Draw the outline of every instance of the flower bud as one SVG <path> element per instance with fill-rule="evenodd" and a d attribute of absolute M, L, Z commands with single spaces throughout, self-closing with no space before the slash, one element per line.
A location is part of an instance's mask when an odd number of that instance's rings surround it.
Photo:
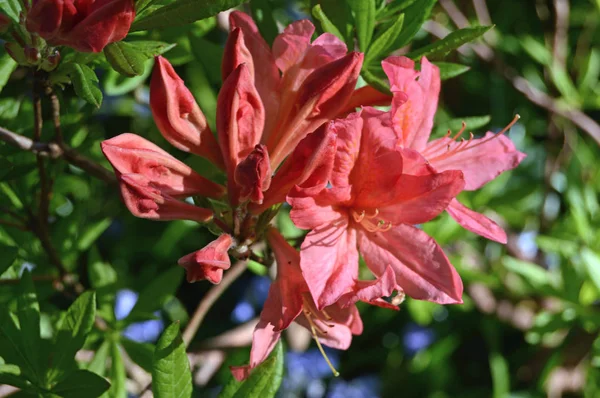
<path fill-rule="evenodd" d="M 223 271 L 230 268 L 231 264 L 228 252 L 233 243 L 232 237 L 227 234 L 222 234 L 215 240 L 210 243 L 202 249 L 187 255 L 178 260 L 178 264 L 182 266 L 186 269 L 186 275 L 187 281 L 191 283 L 206 279 L 214 284 L 218 284 L 221 280 L 223 275 Z"/>
<path fill-rule="evenodd" d="M 11 19 L 6 16 L 7 15 L 1 14 L 0 15 L 0 34 L 3 33 L 4 33 L 8 30 L 12 23 Z"/>
<path fill-rule="evenodd" d="M 53 70 L 57 67 L 60 62 L 61 56 L 58 50 L 55 50 L 54 52 L 43 60 L 41 66 L 44 70 L 49 72 Z"/>
<path fill-rule="evenodd" d="M 159 188 L 165 194 L 178 198 L 182 198 L 197 195 L 213 198 L 220 198 L 225 192 L 225 188 L 199 175 L 188 166 L 176 159 L 154 144 L 134 134 L 125 133 L 101 143 L 102 151 L 116 171 L 121 174 L 140 174 L 144 176 L 155 186 Z"/>
<path fill-rule="evenodd" d="M 41 55 L 38 49 L 33 47 L 26 47 L 25 46 L 24 51 L 25 58 L 28 64 L 33 65 L 37 65 L 41 59 Z"/>
<path fill-rule="evenodd" d="M 241 162 L 237 166 L 234 177 L 236 182 L 240 188 L 239 192 L 240 200 L 249 200 L 256 203 L 261 204 L 264 198 L 263 192 L 269 188 L 271 181 L 271 171 L 269 157 L 267 149 L 265 145 L 256 145 L 255 149 Z"/>
<path fill-rule="evenodd" d="M 134 0 L 72 0 L 68 2 L 61 0 L 33 0 L 31 8 L 27 15 L 26 27 L 28 31 L 39 34 L 43 38 L 51 45 L 65 45 L 82 52 L 101 52 L 107 44 L 119 41 L 125 38 L 135 17 Z"/>
<path fill-rule="evenodd" d="M 177 74 L 170 63 L 165 58 L 158 56 L 156 60 L 156 64 L 150 85 L 150 105 L 155 122 L 165 139 L 177 148 L 183 151 L 195 153 L 208 159 L 216 165 L 223 168 L 224 166 L 219 147 L 208 125 L 204 115 L 198 106 L 192 94 L 185 86 L 184 82 Z"/>
<path fill-rule="evenodd" d="M 139 174 L 124 174 L 118 176 L 120 184 L 121 192 L 122 197 L 126 206 L 134 216 L 156 220 L 187 220 L 196 221 L 201 223 L 211 221 L 213 214 L 211 210 L 199 207 L 180 201 L 165 193 L 151 182 L 147 177 Z"/>

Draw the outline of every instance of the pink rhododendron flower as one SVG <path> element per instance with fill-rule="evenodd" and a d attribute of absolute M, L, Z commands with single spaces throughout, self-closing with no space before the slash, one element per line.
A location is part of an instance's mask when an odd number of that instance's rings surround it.
<path fill-rule="evenodd" d="M 300 264 L 304 278 L 319 310 L 337 302 L 351 288 L 358 276 L 359 250 L 371 271 L 378 277 L 382 277 L 388 266 L 392 268 L 397 285 L 409 296 L 441 303 L 462 303 L 462 282 L 442 250 L 433 239 L 412 224 L 425 223 L 440 214 L 465 186 L 461 171 L 450 170 L 438 173 L 415 151 L 395 146 L 396 136 L 390 124 L 389 114 L 370 108 L 366 108 L 359 112 L 331 123 L 329 128 L 337 134 L 337 150 L 330 179 L 331 187 L 318 191 L 296 187 L 289 193 L 288 200 L 292 205 L 291 218 L 298 227 L 311 230 L 302 245 Z"/>
<path fill-rule="evenodd" d="M 423 56 L 420 72 L 415 70 L 413 61 L 404 57 L 390 57 L 383 61 L 383 67 L 389 79 L 394 96 L 391 110 L 392 124 L 397 136 L 399 146 L 417 151 L 438 171 L 459 170 L 463 172 L 465 181 L 465 190 L 476 190 L 505 171 L 515 168 L 525 157 L 503 133 L 515 123 L 517 119 L 498 134 L 488 132 L 483 138 L 473 138 L 472 133 L 468 140 L 458 140 L 464 131 L 464 127 L 452 138 L 450 132 L 445 137 L 429 141 L 440 90 L 440 70 Z M 465 207 L 457 200 L 453 200 L 447 210 L 452 217 L 466 229 L 485 237 L 506 244 L 506 233 L 494 222 L 483 215 Z"/>
<path fill-rule="evenodd" d="M 391 267 L 379 279 L 372 281 L 357 281 L 347 290 L 343 300 L 319 310 L 314 303 L 300 267 L 300 257 L 298 252 L 286 242 L 277 230 L 271 228 L 267 233 L 267 239 L 275 254 L 277 265 L 277 276 L 270 288 L 269 293 L 254 333 L 249 365 L 232 367 L 232 374 L 239 380 L 245 379 L 250 371 L 266 359 L 279 339 L 282 331 L 295 321 L 310 331 L 333 372 L 337 374 L 322 350 L 321 344 L 338 349 L 346 349 L 351 345 L 352 335 L 362 334 L 363 325 L 355 303 L 359 300 L 389 308 L 398 309 L 380 298 L 390 296 L 397 287 Z"/>
<path fill-rule="evenodd" d="M 37 33 L 51 45 L 65 45 L 82 52 L 101 52 L 107 44 L 119 41 L 125 38 L 135 17 L 134 0 L 33 0 L 31 7 L 27 14 L 27 28 L 30 32 Z"/>
<path fill-rule="evenodd" d="M 229 269 L 231 264 L 228 252 L 233 243 L 232 237 L 227 234 L 221 234 L 219 238 L 210 243 L 202 249 L 182 257 L 177 263 L 186 269 L 187 281 L 191 283 L 206 279 L 214 284 L 218 284 L 221 280 L 223 275 L 223 271 Z"/>

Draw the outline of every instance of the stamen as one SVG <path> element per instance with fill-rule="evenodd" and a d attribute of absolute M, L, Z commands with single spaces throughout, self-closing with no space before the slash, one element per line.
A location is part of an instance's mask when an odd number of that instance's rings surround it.
<path fill-rule="evenodd" d="M 388 231 L 393 227 L 392 223 L 386 220 L 380 219 L 375 221 L 374 219 L 379 216 L 379 211 L 377 208 L 373 210 L 373 214 L 366 214 L 366 210 L 363 210 L 359 213 L 355 211 L 352 211 L 353 218 L 357 223 L 361 224 L 363 228 L 370 232 L 384 232 Z"/>
<path fill-rule="evenodd" d="M 452 140 L 456 141 L 458 137 L 460 137 L 462 135 L 466 128 L 466 122 L 464 121 L 462 121 L 461 125 L 462 125 L 461 129 L 459 131 L 452 139 Z"/>
<path fill-rule="evenodd" d="M 380 231 L 382 232 L 386 232 L 390 230 L 393 226 L 394 225 L 390 222 L 388 222 L 386 226 L 381 228 Z"/>
<path fill-rule="evenodd" d="M 365 215 L 365 211 L 364 210 L 359 213 L 358 216 L 356 212 L 352 212 L 354 220 L 359 223 L 364 219 Z"/>
<path fill-rule="evenodd" d="M 328 321 L 332 320 L 332 318 L 324 309 L 322 310 L 321 311 L 321 312 Z M 329 325 L 327 326 L 331 327 L 334 325 Z"/>
<path fill-rule="evenodd" d="M 379 212 L 378 208 L 377 210 L 376 208 L 373 215 L 368 215 L 367 218 L 372 219 L 378 216 Z M 363 212 L 364 214 L 364 211 Z"/>
<path fill-rule="evenodd" d="M 330 368 L 335 377 L 339 377 L 339 372 L 337 371 L 329 359 L 324 350 L 316 334 L 316 327 L 313 321 L 307 316 L 308 321 L 311 328 L 311 331 L 314 339 L 318 347 L 318 348 L 326 362 Z"/>

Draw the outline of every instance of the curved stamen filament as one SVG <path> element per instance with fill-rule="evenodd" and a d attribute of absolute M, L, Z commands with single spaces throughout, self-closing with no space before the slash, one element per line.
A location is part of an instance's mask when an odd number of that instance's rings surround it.
<path fill-rule="evenodd" d="M 369 232 L 385 232 L 390 230 L 394 226 L 391 222 L 381 219 L 375 220 L 379 215 L 379 210 L 375 208 L 373 214 L 367 215 L 365 210 L 359 212 L 353 211 L 352 212 L 353 219 Z"/>
<path fill-rule="evenodd" d="M 327 333 L 318 328 L 314 322 L 311 317 L 312 314 L 307 310 L 303 310 L 310 326 L 312 335 L 316 343 L 319 350 L 335 377 L 339 377 L 339 372 L 335 368 L 329 359 L 322 346 L 317 336 L 317 332 L 320 332 L 322 335 Z"/>
<path fill-rule="evenodd" d="M 472 133 L 470 133 L 470 139 L 461 141 L 458 145 L 452 148 L 452 143 L 449 143 L 447 146 L 448 151 L 428 159 L 430 162 L 438 159 L 442 159 L 454 154 L 475 148 L 488 142 L 499 137 L 508 131 L 511 127 L 515 125 L 520 118 L 520 115 L 517 114 L 509 124 L 497 133 L 486 139 L 482 140 L 474 145 L 470 145 L 474 137 Z M 428 148 L 425 152 L 433 152 L 432 149 L 436 146 L 435 143 L 432 147 Z M 454 140 L 461 134 L 463 129 L 462 128 L 460 134 L 458 134 L 452 139 Z"/>

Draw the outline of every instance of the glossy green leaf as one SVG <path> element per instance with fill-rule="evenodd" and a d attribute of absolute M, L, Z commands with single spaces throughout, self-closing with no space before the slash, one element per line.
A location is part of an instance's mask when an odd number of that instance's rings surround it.
<path fill-rule="evenodd" d="M 16 62 L 6 53 L 2 50 L 2 54 L 0 57 L 0 92 L 3 90 L 13 72 L 18 66 Z"/>
<path fill-rule="evenodd" d="M 51 360 L 51 366 L 48 373 L 48 379 L 51 381 L 57 380 L 62 374 L 76 367 L 74 359 L 75 355 L 83 346 L 87 336 L 93 327 L 96 311 L 96 303 L 95 292 L 91 291 L 87 291 L 80 295 L 69 308 L 64 318 L 58 328 L 54 343 L 53 354 Z"/>
<path fill-rule="evenodd" d="M 88 250 L 91 246 L 110 225 L 113 222 L 110 218 L 106 218 L 95 223 L 89 225 L 84 229 L 82 234 L 78 241 L 77 246 L 78 251 L 84 251 Z"/>
<path fill-rule="evenodd" d="M 176 0 L 172 2 L 156 9 L 151 13 L 135 21 L 132 25 L 130 31 L 134 31 L 154 29 L 160 29 L 170 27 L 182 26 L 195 21 L 213 16 L 220 12 L 237 6 L 243 3 L 243 0 Z"/>
<path fill-rule="evenodd" d="M 37 297 L 30 272 L 25 270 L 21 278 L 20 293 L 17 299 L 17 309 L 16 313 L 19 321 L 22 342 L 24 351 L 29 363 L 31 364 L 37 378 L 41 380 L 42 368 L 42 361 L 41 357 L 42 349 L 42 342 L 40 334 L 40 311 Z"/>
<path fill-rule="evenodd" d="M 102 102 L 102 94 L 97 85 L 98 79 L 94 71 L 89 66 L 81 64 L 72 63 L 67 65 L 67 72 L 73 84 L 76 94 L 87 102 L 99 108 Z"/>
<path fill-rule="evenodd" d="M 0 243 L 0 276 L 11 266 L 16 258 L 18 253 L 18 247 L 8 246 Z"/>
<path fill-rule="evenodd" d="M 152 369 L 154 346 L 151 344 L 145 343 L 141 343 L 127 339 L 128 338 L 121 338 L 121 344 L 133 361 L 145 370 L 151 373 Z"/>
<path fill-rule="evenodd" d="M 419 59 L 422 57 L 426 57 L 429 59 L 439 59 L 445 57 L 450 52 L 465 44 L 477 39 L 490 30 L 494 26 L 477 26 L 479 27 L 466 28 L 454 31 L 442 39 L 435 42 L 429 45 L 408 53 L 407 56 L 413 59 Z"/>
<path fill-rule="evenodd" d="M 95 398 L 100 396 L 110 388 L 111 384 L 104 378 L 94 373 L 87 370 L 77 370 L 71 373 L 52 388 L 51 392 L 58 395 L 63 398 L 79 398 L 84 397 Z"/>
<path fill-rule="evenodd" d="M 366 52 L 371 42 L 375 25 L 376 7 L 375 0 L 346 0 L 352 10 L 355 22 L 359 48 L 361 52 Z"/>
<path fill-rule="evenodd" d="M 364 65 L 368 65 L 386 56 L 401 32 L 404 22 L 404 14 L 400 14 L 391 26 L 373 41 L 365 55 Z"/>
<path fill-rule="evenodd" d="M 425 21 L 428 19 L 433 7 L 438 0 L 422 0 L 414 3 L 405 10 L 405 23 L 402 31 L 393 45 L 393 49 L 398 49 L 407 45 L 418 32 Z"/>
<path fill-rule="evenodd" d="M 441 80 L 445 80 L 453 78 L 463 74 L 470 70 L 469 66 L 454 63 L 444 62 L 433 62 L 440 70 L 440 76 Z"/>
<path fill-rule="evenodd" d="M 284 368 L 284 354 L 282 344 L 280 340 L 277 344 L 268 359 L 251 371 L 250 375 L 246 380 L 239 382 L 232 377 L 219 395 L 219 398 L 241 398 L 250 397 L 271 398 L 275 396 L 281 384 Z"/>
<path fill-rule="evenodd" d="M 378 90 L 382 92 L 387 94 L 391 94 L 390 90 L 389 85 L 386 78 L 378 76 L 375 72 L 369 69 L 362 69 L 361 75 L 366 82 Z M 378 68 L 380 74 L 384 74 L 380 67 Z"/>
<path fill-rule="evenodd" d="M 0 385 L 4 385 L 2 384 L 13 386 L 25 391 L 33 393 L 37 390 L 21 372 L 20 368 L 18 366 L 11 364 L 0 364 Z"/>
<path fill-rule="evenodd" d="M 110 343 L 111 359 L 111 368 L 110 373 L 111 387 L 107 393 L 109 397 L 119 398 L 126 397 L 127 393 L 126 384 L 126 370 L 120 350 L 119 345 L 116 341 Z"/>
<path fill-rule="evenodd" d="M 152 390 L 156 398 L 171 398 L 190 397 L 192 393 L 192 378 L 189 361 L 186 352 L 186 348 L 179 331 L 179 323 L 175 322 L 165 329 L 156 346 L 154 354 L 152 374 L 153 378 L 152 386 Z"/>
<path fill-rule="evenodd" d="M 268 44 L 271 45 L 278 34 L 279 33 L 276 21 L 273 16 L 273 11 L 269 3 L 269 0 L 253 0 L 250 4 L 253 18 L 257 25 L 261 34 Z"/>
<path fill-rule="evenodd" d="M 326 32 L 330 33 L 334 35 L 343 41 L 344 39 L 343 35 L 335 25 L 324 12 L 321 7 L 322 6 L 318 4 L 313 7 L 312 12 L 313 17 L 317 19 L 320 23 L 322 30 Z"/>
<path fill-rule="evenodd" d="M 111 43 L 104 48 L 104 54 L 114 70 L 126 76 L 130 77 L 142 75 L 145 70 L 145 62 L 148 57 L 137 49 L 135 46 L 127 42 L 120 41 L 120 42 Z"/>

